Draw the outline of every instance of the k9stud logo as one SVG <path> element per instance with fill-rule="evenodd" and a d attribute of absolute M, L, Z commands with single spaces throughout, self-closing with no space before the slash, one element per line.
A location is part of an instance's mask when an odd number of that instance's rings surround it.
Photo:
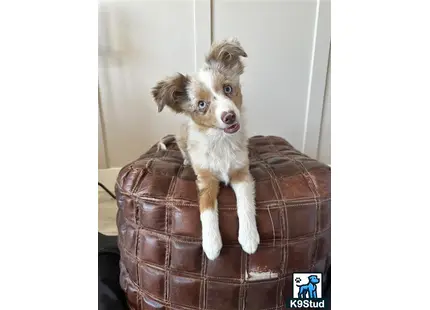
<path fill-rule="evenodd" d="M 286 307 L 290 309 L 326 309 L 326 301 L 322 295 L 322 288 L 323 278 L 322 273 L 293 273 L 292 282 L 293 280 L 293 298 L 287 300 Z"/>

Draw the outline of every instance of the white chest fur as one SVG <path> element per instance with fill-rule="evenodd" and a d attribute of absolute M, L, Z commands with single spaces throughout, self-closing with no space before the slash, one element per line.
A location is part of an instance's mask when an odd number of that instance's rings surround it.
<path fill-rule="evenodd" d="M 248 159 L 247 138 L 245 132 L 241 130 L 235 134 L 231 135 L 216 129 L 210 129 L 204 132 L 201 132 L 190 126 L 188 134 L 188 152 L 193 166 L 203 169 L 207 169 L 217 176 L 219 180 L 227 184 L 229 183 L 229 172 L 233 170 L 242 168 L 248 165 Z"/>

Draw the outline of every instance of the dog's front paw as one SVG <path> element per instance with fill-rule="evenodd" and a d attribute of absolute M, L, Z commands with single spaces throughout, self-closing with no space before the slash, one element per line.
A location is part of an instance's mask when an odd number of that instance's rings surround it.
<path fill-rule="evenodd" d="M 222 247 L 222 241 L 220 232 L 219 228 L 218 215 L 216 209 L 210 209 L 205 211 L 201 214 L 202 232 L 202 244 L 203 250 L 208 258 L 208 259 L 212 260 L 216 259 L 219 255 Z"/>
<path fill-rule="evenodd" d="M 257 228 L 255 224 L 251 224 L 253 225 L 244 225 L 246 226 L 239 229 L 239 235 L 238 239 L 240 244 L 242 248 L 246 253 L 251 254 L 255 253 L 257 249 L 260 242 L 260 239 L 259 234 Z"/>
<path fill-rule="evenodd" d="M 222 246 L 222 240 L 218 230 L 218 233 L 213 232 L 213 234 L 209 235 L 203 236 L 202 247 L 203 245 L 203 250 L 209 260 L 213 260 L 217 258 L 219 256 Z"/>

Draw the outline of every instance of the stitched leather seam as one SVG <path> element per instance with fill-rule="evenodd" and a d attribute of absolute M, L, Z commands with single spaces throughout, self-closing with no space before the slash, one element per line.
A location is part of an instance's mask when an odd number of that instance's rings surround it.
<path fill-rule="evenodd" d="M 201 273 L 182 270 L 179 270 L 171 267 L 166 269 L 164 266 L 155 264 L 155 263 L 138 258 L 137 259 L 127 250 L 124 247 L 121 251 L 127 256 L 129 260 L 139 265 L 144 265 L 164 273 L 167 269 L 170 272 L 174 274 L 181 274 L 181 276 L 186 276 L 195 280 L 203 280 L 205 277 L 213 283 L 229 283 L 233 284 L 238 285 L 245 283 L 243 278 L 220 277 L 207 275 L 202 276 Z M 280 276 L 276 279 L 281 279 L 285 278 L 285 276 L 292 275 L 293 272 L 300 271 L 300 269 L 291 269 L 291 273 L 286 272 L 284 276 Z M 267 282 L 276 281 L 273 279 L 268 279 L 270 280 L 260 281 L 261 282 Z M 247 282 L 251 283 L 254 281 L 249 281 Z M 312 265 L 313 267 L 316 265 Z"/>
<path fill-rule="evenodd" d="M 265 162 L 264 165 L 271 178 L 271 181 L 272 187 L 276 196 L 276 200 L 279 201 L 279 197 L 283 198 L 282 197 L 282 191 L 279 184 L 278 180 L 276 179 L 276 175 L 271 166 L 268 162 Z M 284 239 L 284 233 L 288 228 L 286 227 L 283 212 L 280 212 L 281 226 L 281 239 Z M 282 247 L 281 256 L 281 276 L 284 275 L 284 270 L 283 266 L 285 265 L 285 247 L 286 246 Z M 279 288 L 280 290 L 279 281 L 277 284 L 277 294 L 276 304 L 280 303 L 279 302 L 278 298 L 279 294 Z M 270 148 L 273 148 L 272 142 L 270 138 L 268 139 Z M 285 207 L 285 202 L 282 202 L 282 206 Z M 260 156 L 259 152 L 257 152 L 259 157 L 261 157 Z M 273 233 L 276 237 L 274 230 Z M 287 238 L 288 236 L 288 230 L 287 232 Z"/>
<path fill-rule="evenodd" d="M 175 236 L 169 235 L 165 235 L 160 231 L 159 231 L 144 227 L 137 227 L 137 225 L 128 219 L 124 217 L 124 222 L 128 225 L 135 229 L 139 228 L 137 229 L 147 232 L 165 242 L 169 242 L 168 241 L 169 236 L 170 236 L 171 240 L 191 244 L 197 244 L 201 243 L 201 238 L 192 237 L 188 236 L 183 236 L 175 234 Z M 277 242 L 281 242 L 281 245 L 278 244 L 278 246 L 282 246 L 282 241 L 289 241 L 290 244 L 294 244 L 311 240 L 309 239 L 314 239 L 314 232 L 309 234 L 305 235 L 291 239 L 279 238 L 274 239 Z M 271 246 L 272 242 L 270 238 L 266 240 L 260 240 L 263 242 L 259 243 L 264 246 Z M 320 230 L 317 234 L 318 237 L 331 229 L 331 225 L 328 225 L 324 230 Z M 240 245 L 236 239 L 235 243 L 228 243 L 222 246 L 230 247 L 234 247 Z"/>
<path fill-rule="evenodd" d="M 166 198 L 165 196 L 149 195 L 145 194 L 133 193 L 119 189 L 119 193 L 126 196 L 130 198 L 137 198 L 140 202 L 153 203 L 161 207 L 165 207 L 167 202 L 171 203 L 178 207 L 184 206 L 187 207 L 198 207 L 198 203 L 183 199 L 171 198 Z M 294 206 L 299 206 L 313 204 L 315 203 L 315 199 L 303 198 L 305 199 L 280 199 L 272 200 L 258 201 L 259 207 L 256 209 L 265 209 L 272 204 L 279 208 Z M 219 210 L 236 210 L 236 204 L 224 204 L 224 207 L 220 207 L 219 206 Z M 331 200 L 331 197 L 319 197 L 319 202 L 322 203 Z M 280 207 L 279 204 L 283 204 Z M 232 206 L 230 207 L 225 207 L 226 206 Z"/>
<path fill-rule="evenodd" d="M 284 209 L 280 212 L 281 222 L 281 238 L 284 239 L 283 233 L 286 232 L 286 238 L 288 241 L 289 235 L 289 227 L 287 221 L 287 217 L 285 213 L 286 207 L 285 203 L 282 198 Z M 281 278 L 286 273 L 285 269 L 286 261 L 288 264 L 288 242 L 282 249 L 281 253 Z M 280 197 L 283 198 L 282 191 L 279 182 L 273 169 L 268 163 L 267 168 L 271 175 L 275 176 L 275 184 L 279 193 Z M 277 284 L 276 304 L 279 304 L 279 292 L 282 291 L 281 283 L 279 280 Z M 268 139 L 271 149 L 275 149 L 275 151 L 279 154 L 277 149 L 273 143 L 272 139 L 270 138 Z M 275 197 L 279 200 L 278 192 Z"/>
<path fill-rule="evenodd" d="M 239 280 L 242 285 L 244 282 L 244 276 L 247 271 L 246 268 L 244 259 L 244 253 L 245 252 L 241 251 L 241 255 L 240 260 L 241 264 L 240 265 L 240 278 Z M 244 305 L 244 297 L 243 299 L 244 291 L 243 286 L 240 286 L 239 289 L 238 308 L 239 309 L 243 309 Z"/>
<path fill-rule="evenodd" d="M 319 192 L 316 185 L 309 172 L 303 163 L 299 162 L 299 163 L 303 168 L 306 172 L 304 175 L 309 187 L 314 195 L 316 206 L 316 211 L 315 232 L 314 237 L 315 243 L 315 247 L 312 256 L 312 264 L 316 265 L 315 264 L 317 252 L 318 251 L 319 241 L 317 237 L 317 232 L 318 234 L 320 215 L 321 211 L 321 207 L 320 203 L 318 203 Z"/>
<path fill-rule="evenodd" d="M 284 274 L 289 271 L 288 270 L 288 266 L 285 266 L 288 264 L 289 256 L 289 252 L 288 248 L 289 244 L 287 240 L 287 245 L 284 249 L 285 253 L 286 254 L 282 256 L 283 259 L 281 263 L 281 273 Z M 286 222 L 287 239 L 288 241 L 290 233 L 290 229 L 288 224 L 289 220 L 288 215 L 288 209 L 286 205 L 283 211 Z M 293 164 L 301 170 L 303 175 L 303 167 L 299 165 L 297 165 L 297 161 L 292 154 L 285 155 L 285 158 L 286 157 L 293 162 Z M 269 138 L 268 140 L 270 144 L 275 151 L 279 156 L 282 156 L 278 149 L 273 142 L 272 138 Z M 284 282 L 280 283 L 279 292 L 278 290 L 277 299 L 281 294 L 278 293 L 283 291 L 285 284 Z M 282 199 L 283 197 L 282 192 L 279 187 L 279 189 L 281 194 Z M 280 187 L 279 183 L 277 181 L 277 185 Z M 315 194 L 314 196 L 314 203 L 315 201 Z M 287 270 L 283 269 L 287 267 Z"/>
<path fill-rule="evenodd" d="M 203 254 L 203 249 L 202 251 L 203 269 L 203 279 L 204 277 L 203 284 L 203 308 L 205 308 L 207 303 L 207 281 L 208 277 L 207 273 L 208 259 L 204 253 Z"/>
<path fill-rule="evenodd" d="M 139 219 L 140 221 L 139 212 L 139 208 L 136 208 L 137 203 L 136 199 L 133 199 L 132 201 L 135 211 L 134 213 L 135 217 L 134 221 L 136 226 L 140 226 L 140 224 Z M 135 244 L 135 253 L 136 257 L 139 257 L 140 252 L 139 254 L 140 246 L 139 248 L 140 239 L 140 235 L 138 231 L 139 230 L 135 230 L 135 235 L 136 233 L 135 239 L 136 243 Z M 137 281 L 139 286 L 141 285 L 140 280 L 139 261 L 137 264 L 136 276 L 137 274 Z M 140 300 L 141 300 L 138 295 L 137 302 L 137 307 L 140 308 Z"/>
<path fill-rule="evenodd" d="M 168 302 L 157 297 L 148 291 L 139 286 L 135 283 L 128 277 L 126 279 L 129 285 L 133 286 L 136 291 L 140 296 L 142 295 L 146 295 L 153 299 L 155 301 L 161 304 L 170 308 L 170 306 L 175 306 L 175 308 L 171 308 L 171 309 L 175 309 L 200 310 L 198 307 L 188 306 L 175 304 L 170 302 Z M 269 310 L 280 309 L 278 308 L 284 309 L 284 302 L 282 299 L 281 304 L 280 304 L 274 307 L 265 308 L 259 310 Z M 292 276 L 292 273 L 290 273 L 285 276 L 275 280 L 277 281 L 281 281 L 285 282 L 286 279 Z M 273 280 L 270 280 L 266 281 L 262 281 L 259 283 L 264 282 L 274 282 Z M 218 309 L 213 309 L 209 308 L 205 310 L 216 310 Z M 227 282 L 223 282 L 221 283 L 225 283 Z M 241 284 L 236 284 L 239 285 Z"/>

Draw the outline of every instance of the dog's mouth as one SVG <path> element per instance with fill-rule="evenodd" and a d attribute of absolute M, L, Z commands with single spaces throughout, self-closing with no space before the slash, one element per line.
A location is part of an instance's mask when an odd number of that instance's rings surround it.
<path fill-rule="evenodd" d="M 224 132 L 230 134 L 236 133 L 240 128 L 240 124 L 238 123 L 236 123 L 224 129 Z"/>

